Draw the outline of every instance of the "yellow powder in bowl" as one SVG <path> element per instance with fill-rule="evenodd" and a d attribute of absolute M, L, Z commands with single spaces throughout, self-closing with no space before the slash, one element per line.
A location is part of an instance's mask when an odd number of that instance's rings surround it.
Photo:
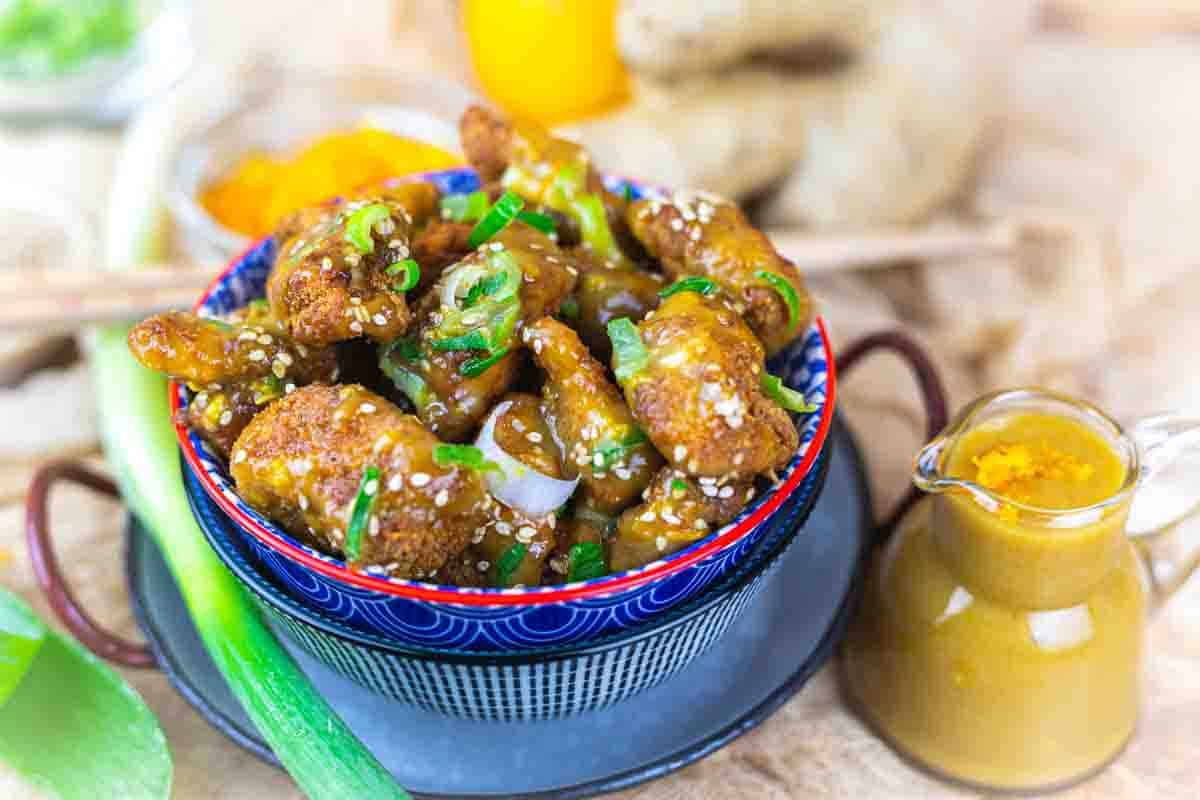
<path fill-rule="evenodd" d="M 231 171 L 202 190 L 200 203 L 223 227 L 255 239 L 269 234 L 283 217 L 296 210 L 314 205 L 372 182 L 417 172 L 449 168 L 461 163 L 457 157 L 433 145 L 374 128 L 333 132 L 320 138 L 293 154 L 248 153 Z"/>

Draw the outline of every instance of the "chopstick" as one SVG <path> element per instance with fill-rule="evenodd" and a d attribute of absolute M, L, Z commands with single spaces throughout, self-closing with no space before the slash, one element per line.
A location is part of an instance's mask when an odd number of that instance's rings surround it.
<path fill-rule="evenodd" d="M 140 319 L 165 310 L 190 308 L 219 272 L 219 266 L 163 265 L 125 272 L 62 270 L 0 272 L 0 331 L 39 329 L 69 329 L 92 323 Z M 934 261 L 973 256 L 1002 254 L 1015 251 L 1019 241 L 1019 226 L 1004 221 L 980 225 L 957 225 L 923 229 L 887 229 L 857 234 L 817 234 L 793 229 L 766 231 L 778 250 L 807 274 L 886 265 L 901 261 Z"/>
<path fill-rule="evenodd" d="M 162 265 L 129 272 L 113 272 L 93 270 L 0 271 L 0 331 L 70 329 L 91 323 L 140 319 L 162 311 L 191 308 L 204 290 L 220 272 L 219 266 Z"/>

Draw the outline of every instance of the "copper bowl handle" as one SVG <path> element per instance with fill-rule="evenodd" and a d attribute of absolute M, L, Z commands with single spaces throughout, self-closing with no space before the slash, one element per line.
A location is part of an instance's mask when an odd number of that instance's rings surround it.
<path fill-rule="evenodd" d="M 109 478 L 92 471 L 78 462 L 64 461 L 46 464 L 36 472 L 27 491 L 25 524 L 27 544 L 38 583 L 58 618 L 76 638 L 98 656 L 122 666 L 137 668 L 150 668 L 158 666 L 154 656 L 146 645 L 131 642 L 101 627 L 79 604 L 62 573 L 51 542 L 47 502 L 51 487 L 61 481 L 77 484 L 112 497 L 120 497 L 117 487 Z"/>
<path fill-rule="evenodd" d="M 850 344 L 837 358 L 837 369 L 841 378 L 866 356 L 874 352 L 892 352 L 908 364 L 916 380 L 921 395 L 926 417 L 926 440 L 932 439 L 944 429 L 948 422 L 947 398 L 943 383 L 931 359 L 920 345 L 906 334 L 898 330 L 890 330 L 868 335 Z M 877 527 L 877 542 L 885 541 L 897 524 L 920 498 L 920 493 L 914 486 L 910 486 L 895 508 Z"/>

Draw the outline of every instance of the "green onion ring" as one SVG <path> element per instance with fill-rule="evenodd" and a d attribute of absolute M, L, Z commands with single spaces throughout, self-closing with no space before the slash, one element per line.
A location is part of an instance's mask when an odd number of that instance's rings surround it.
<path fill-rule="evenodd" d="M 808 402 L 803 394 L 786 386 L 779 377 L 764 372 L 761 377 L 760 384 L 763 393 L 788 411 L 799 413 L 813 413 L 818 409 L 815 405 Z"/>
<path fill-rule="evenodd" d="M 635 324 L 627 316 L 608 322 L 607 332 L 613 347 L 613 370 L 619 382 L 624 383 L 645 367 L 648 360 L 648 354 Z"/>
<path fill-rule="evenodd" d="M 497 586 L 505 589 L 509 584 L 513 573 L 518 569 L 526 554 L 527 548 L 524 543 L 517 542 L 507 549 L 496 562 L 497 574 Z"/>
<path fill-rule="evenodd" d="M 687 291 L 695 292 L 707 297 L 712 295 L 719 291 L 719 285 L 710 279 L 702 276 L 692 276 L 682 279 L 659 291 L 658 295 L 660 299 L 665 299 L 675 294 Z"/>
<path fill-rule="evenodd" d="M 755 276 L 762 279 L 781 296 L 788 308 L 789 323 L 788 330 L 795 328 L 799 321 L 800 307 L 800 299 L 796 290 L 789 281 L 775 273 L 767 271 L 755 272 Z"/>
<path fill-rule="evenodd" d="M 497 234 L 513 221 L 524 205 L 524 201 L 517 195 L 510 191 L 506 191 L 496 202 L 484 217 L 475 226 L 470 233 L 468 239 L 468 245 L 472 248 L 477 248 Z"/>
<path fill-rule="evenodd" d="M 400 284 L 395 285 L 393 289 L 402 293 L 406 292 L 416 287 L 420 280 L 421 274 L 419 264 L 413 258 L 407 258 L 390 265 L 385 269 L 385 273 L 392 276 L 403 273 L 404 277 Z"/>
<path fill-rule="evenodd" d="M 604 560 L 603 549 L 599 543 L 593 542 L 579 542 L 570 548 L 568 556 L 568 569 L 567 582 L 574 582 L 588 580 L 601 577 L 608 572 Z"/>
<path fill-rule="evenodd" d="M 368 526 L 368 519 L 380 490 L 380 473 L 377 467 L 369 465 L 364 468 L 363 474 L 354 503 L 349 524 L 347 528 L 344 551 L 348 561 L 356 561 L 360 554 L 363 535 Z"/>
<path fill-rule="evenodd" d="M 492 366 L 508 354 L 509 348 L 505 347 L 484 358 L 477 357 L 472 358 L 464 362 L 460 367 L 460 374 L 472 378 L 480 376 L 484 373 Z"/>
<path fill-rule="evenodd" d="M 375 245 L 372 235 L 372 231 L 377 224 L 390 216 L 390 209 L 382 203 L 374 203 L 355 210 L 346 220 L 344 238 L 352 244 L 360 253 L 367 254 L 374 252 Z"/>

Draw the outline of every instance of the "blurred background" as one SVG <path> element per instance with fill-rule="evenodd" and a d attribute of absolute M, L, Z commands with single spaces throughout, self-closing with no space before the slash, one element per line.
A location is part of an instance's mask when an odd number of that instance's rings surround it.
<path fill-rule="evenodd" d="M 123 213 L 107 199 L 123 127 L 147 105 L 168 100 L 175 111 L 165 161 L 169 231 L 176 260 L 219 266 L 287 210 L 382 175 L 457 162 L 454 120 L 474 97 L 554 125 L 587 143 L 600 166 L 665 185 L 704 188 L 739 199 L 805 269 L 837 346 L 877 329 L 901 326 L 929 346 L 957 405 L 998 386 L 1034 383 L 1076 393 L 1123 417 L 1200 405 L 1200 372 L 1192 368 L 1197 327 L 1200 184 L 1200 6 L 1189 0 L 810 0 L 789 4 L 755 0 L 240 0 L 0 0 L 0 271 L 34 281 L 42 271 L 96 266 L 104 227 Z M 99 454 L 88 380 L 72 332 L 7 327 L 0 344 L 0 580 L 33 599 L 33 583 L 19 540 L 21 495 L 34 464 L 65 453 Z M 822 720 L 833 749 L 807 752 L 810 773 L 793 775 L 760 735 L 639 795 L 692 798 L 713 782 L 764 781 L 781 769 L 788 793 L 842 787 L 831 764 L 876 745 L 832 712 L 832 691 L 819 687 L 795 702 L 766 731 Z M 901 492 L 924 418 L 904 368 L 883 361 L 843 384 L 839 404 L 868 447 L 877 504 L 885 507 Z M 287 796 L 287 779 L 223 742 L 155 675 L 132 678 L 160 714 L 175 750 L 181 797 Z M 122 512 L 95 499 L 66 492 L 54 508 L 75 523 L 63 551 L 86 606 L 108 608 L 115 629 L 133 631 L 117 569 Z M 1188 752 L 1179 745 L 1107 773 L 1113 792 L 1175 791 Z M 1177 634 L 1200 617 L 1199 602 L 1184 602 L 1155 633 L 1184 661 L 1200 654 L 1200 644 Z M 1158 701 L 1181 715 L 1200 713 L 1195 690 Z M 907 774 L 887 760 L 879 786 L 904 787 Z M 771 761 L 768 772 L 736 763 L 742 757 Z M 1157 669 L 1180 669 L 1170 656 Z"/>

